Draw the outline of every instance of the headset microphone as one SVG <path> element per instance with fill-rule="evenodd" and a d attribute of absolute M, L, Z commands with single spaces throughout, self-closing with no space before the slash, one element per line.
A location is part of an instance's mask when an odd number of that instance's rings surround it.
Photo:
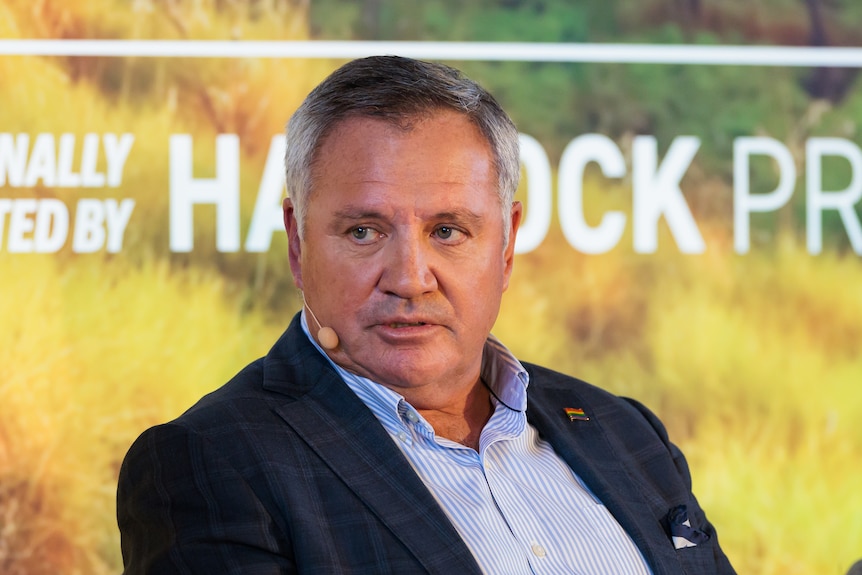
<path fill-rule="evenodd" d="M 320 344 L 323 349 L 332 350 L 339 346 L 339 339 L 335 331 L 330 327 L 321 325 L 305 299 L 304 292 L 303 295 L 303 303 L 318 327 L 317 337 Z"/>

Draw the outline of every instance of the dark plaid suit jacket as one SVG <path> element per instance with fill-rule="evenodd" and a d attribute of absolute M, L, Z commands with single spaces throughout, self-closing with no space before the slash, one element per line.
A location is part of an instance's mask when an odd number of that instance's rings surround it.
<path fill-rule="evenodd" d="M 177 420 L 148 430 L 132 445 L 120 472 L 117 505 L 126 574 L 366 574 L 370 575 L 427 573 L 454 575 L 481 573 L 474 559 L 439 506 L 370 411 L 358 399 L 303 334 L 297 316 L 266 357 L 251 364 L 220 389 L 205 397 Z M 688 469 L 682 454 L 670 443 L 661 423 L 640 404 L 613 396 L 581 381 L 526 363 L 530 375 L 528 419 L 624 526 L 656 574 L 733 573 L 714 532 L 692 494 Z M 667 513 L 677 505 L 686 505 L 692 525 L 710 534 L 709 542 L 675 551 L 668 530 Z M 583 408 L 591 420 L 570 422 L 564 407 Z"/>

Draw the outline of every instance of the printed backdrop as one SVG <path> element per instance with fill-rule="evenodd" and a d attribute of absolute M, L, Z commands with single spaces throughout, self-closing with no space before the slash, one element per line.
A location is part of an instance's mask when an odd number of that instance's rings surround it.
<path fill-rule="evenodd" d="M 201 40 L 349 41 L 435 41 L 504 42 L 670 46 L 676 55 L 725 46 L 858 46 L 862 40 L 862 6 L 850 0 L 583 0 L 428 0 L 421 2 L 322 0 L 0 0 L 0 168 L 0 572 L 11 574 L 101 574 L 121 571 L 114 499 L 119 465 L 130 443 L 146 427 L 172 418 L 269 348 L 300 304 L 286 261 L 286 241 L 280 225 L 282 126 L 307 92 L 349 57 L 260 56 L 119 55 L 116 45 L 99 54 L 67 55 L 55 43 L 41 55 L 14 40 L 172 40 L 188 47 Z M 862 191 L 862 88 L 856 63 L 846 66 L 747 65 L 744 58 L 717 64 L 634 62 L 638 49 L 609 62 L 472 56 L 468 46 L 450 60 L 496 94 L 522 131 L 524 179 L 518 195 L 527 207 L 515 272 L 494 332 L 523 359 L 545 364 L 649 404 L 688 456 L 700 500 L 719 529 L 722 545 L 741 574 L 841 574 L 862 555 Z"/>

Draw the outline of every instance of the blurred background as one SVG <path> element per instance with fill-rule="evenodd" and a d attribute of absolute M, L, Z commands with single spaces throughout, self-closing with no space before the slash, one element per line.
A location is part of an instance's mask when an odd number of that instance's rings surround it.
<path fill-rule="evenodd" d="M 520 191 L 532 241 L 520 244 L 513 280 L 494 331 L 521 359 L 541 363 L 646 403 L 661 417 L 692 467 L 695 492 L 719 531 L 722 545 L 740 574 L 843 574 L 862 554 L 862 207 L 862 92 L 857 67 L 824 67 L 482 60 L 466 51 L 454 64 L 494 93 L 532 144 Z M 25 55 L 0 46 L 0 169 L 0 572 L 17 575 L 118 573 L 122 570 L 114 501 L 118 468 L 128 446 L 144 428 L 174 417 L 269 348 L 301 305 L 286 262 L 286 240 L 278 230 L 280 132 L 303 96 L 345 59 Z M 508 42 L 695 46 L 862 47 L 862 4 L 851 0 L 429 0 L 414 3 L 390 0 L 0 0 L 0 39 L 26 39 Z M 624 224 L 602 244 L 595 234 L 615 212 Z M 193 206 L 198 184 L 209 187 L 210 200 Z"/>

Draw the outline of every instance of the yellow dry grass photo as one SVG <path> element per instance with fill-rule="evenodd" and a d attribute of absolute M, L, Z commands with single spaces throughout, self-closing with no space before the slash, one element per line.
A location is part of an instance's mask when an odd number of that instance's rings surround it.
<path fill-rule="evenodd" d="M 168 142 L 172 133 L 193 135 L 195 177 L 211 177 L 216 134 L 238 134 L 241 144 L 242 230 L 247 231 L 269 144 L 306 93 L 341 62 L 313 60 L 45 58 L 0 56 L 0 133 L 41 133 L 132 133 L 136 138 L 119 189 L 0 188 L 0 198 L 59 198 L 73 211 L 81 198 L 133 198 L 136 204 L 119 253 L 74 254 L 68 245 L 53 254 L 7 253 L 5 239 L 0 251 L 0 573 L 11 575 L 101 575 L 122 571 L 115 515 L 116 474 L 128 446 L 146 427 L 173 418 L 269 349 L 300 305 L 287 265 L 286 240 L 277 233 L 269 253 L 221 253 L 215 249 L 215 213 L 206 207 L 195 210 L 195 250 L 188 254 L 171 254 L 168 248 Z M 661 236 L 657 254 L 633 254 L 630 236 L 605 255 L 588 257 L 569 246 L 556 225 L 538 250 L 520 256 L 494 332 L 523 360 L 541 363 L 643 402 L 659 414 L 692 466 L 695 492 L 717 527 L 722 545 L 739 573 L 766 575 L 840 575 L 862 554 L 862 260 L 850 250 L 828 249 L 817 257 L 807 254 L 803 237 L 781 231 L 768 246 L 737 255 L 726 213 L 697 215 L 709 249 L 702 255 L 680 255 L 670 235 Z M 251 3 L 271 12 L 261 18 L 240 2 L 218 11 L 215 2 L 133 2 L 136 11 L 118 10 L 114 0 L 69 4 L 7 0 L 0 2 L 0 37 L 185 38 L 308 39 L 303 3 Z M 596 198 L 606 191 L 607 182 L 587 180 L 585 195 Z"/>

